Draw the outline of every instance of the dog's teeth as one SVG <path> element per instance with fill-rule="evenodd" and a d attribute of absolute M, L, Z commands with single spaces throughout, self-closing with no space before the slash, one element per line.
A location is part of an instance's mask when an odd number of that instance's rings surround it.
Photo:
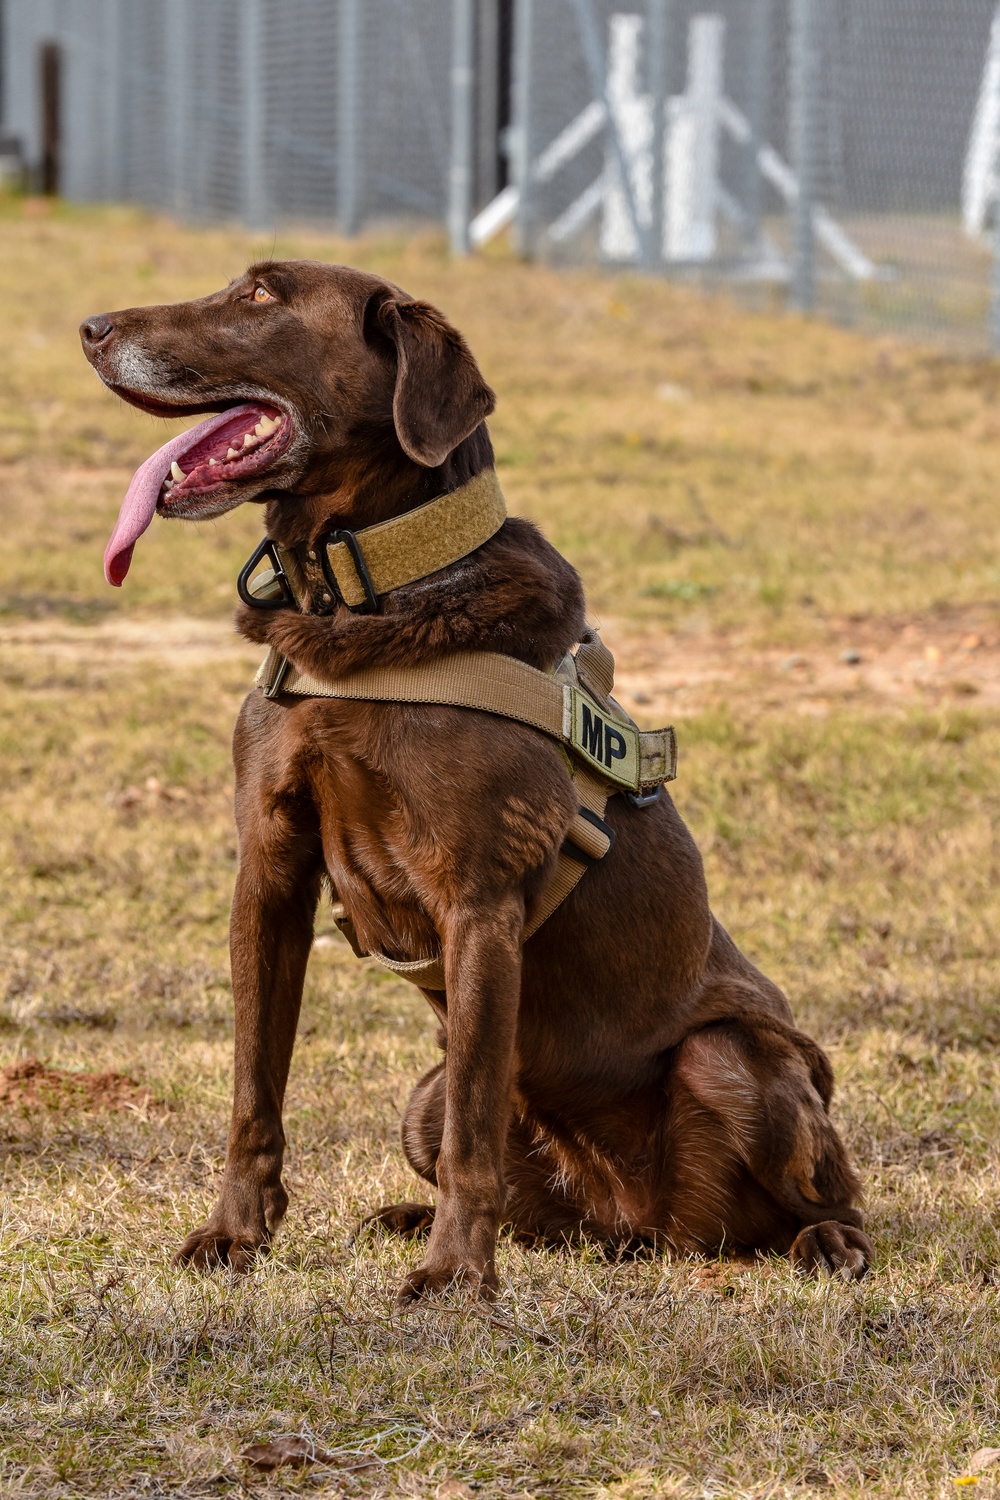
<path fill-rule="evenodd" d="M 244 434 L 243 443 L 243 447 L 246 448 L 252 446 L 255 442 L 255 436 L 253 432 L 248 432 Z"/>
<path fill-rule="evenodd" d="M 240 455 L 239 450 L 231 447 L 227 450 L 226 459 L 231 460 L 239 457 Z"/>
<path fill-rule="evenodd" d="M 266 419 L 264 419 L 257 424 L 254 430 L 254 434 L 259 438 L 263 438 L 270 434 L 271 428 L 265 425 Z"/>
<path fill-rule="evenodd" d="M 175 481 L 181 481 L 187 477 L 184 471 L 182 471 L 176 460 L 171 462 L 171 475 Z"/>
<path fill-rule="evenodd" d="M 272 419 L 264 415 L 255 430 L 259 436 L 266 436 L 278 428 L 282 422 L 280 417 Z"/>
<path fill-rule="evenodd" d="M 216 458 L 209 458 L 209 466 L 218 466 L 219 462 Z"/>

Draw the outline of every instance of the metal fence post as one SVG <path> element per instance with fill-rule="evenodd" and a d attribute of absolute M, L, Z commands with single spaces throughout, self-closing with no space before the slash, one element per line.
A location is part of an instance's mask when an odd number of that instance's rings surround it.
<path fill-rule="evenodd" d="M 640 261 L 646 263 L 648 252 L 646 248 L 651 234 L 649 226 L 644 224 L 640 215 L 627 151 L 621 136 L 619 124 L 608 89 L 606 63 L 595 14 L 590 0 L 573 0 L 590 81 L 596 97 L 604 101 L 606 107 L 609 139 L 621 179 L 623 194 L 639 252 Z"/>
<path fill-rule="evenodd" d="M 648 271 L 656 271 L 662 262 L 664 243 L 664 193 L 666 112 L 668 80 L 667 75 L 668 51 L 672 18 L 670 0 L 648 0 L 648 32 L 649 84 L 652 126 L 651 141 L 651 220 L 649 232 L 645 240 L 643 262 Z"/>
<path fill-rule="evenodd" d="M 773 0 L 753 0 L 750 16 L 750 40 L 747 63 L 748 73 L 748 95 L 747 108 L 749 135 L 742 152 L 743 192 L 743 206 L 745 213 L 744 246 L 747 253 L 754 258 L 760 256 L 763 203 L 763 183 L 757 155 L 768 136 L 768 105 L 770 94 L 770 78 Z"/>
<path fill-rule="evenodd" d="M 337 70 L 337 217 L 341 231 L 347 235 L 357 234 L 360 219 L 359 196 L 360 174 L 359 170 L 360 134 L 358 115 L 360 94 L 360 46 L 361 0 L 340 0 Z"/>
<path fill-rule="evenodd" d="M 534 253 L 536 233 L 534 196 L 531 169 L 534 154 L 531 80 L 534 0 L 515 0 L 514 15 L 511 157 L 511 175 L 519 193 L 516 223 L 516 244 L 520 255 L 529 256 Z"/>
<path fill-rule="evenodd" d="M 188 165 L 188 136 L 192 71 L 188 43 L 188 0 L 168 0 L 165 20 L 167 44 L 165 61 L 168 84 L 168 107 L 170 111 L 171 205 L 175 213 L 182 219 L 190 215 L 190 199 Z"/>
<path fill-rule="evenodd" d="M 990 344 L 994 355 L 1000 355 L 1000 141 L 998 141 L 994 169 L 994 182 L 992 202 L 993 219 L 992 224 L 992 251 L 990 320 Z"/>
<path fill-rule="evenodd" d="M 265 226 L 268 205 L 266 143 L 262 70 L 264 57 L 262 0 L 244 0 L 241 33 L 243 40 L 242 96 L 243 110 L 243 164 L 241 206 L 244 223 L 254 231 Z"/>
<path fill-rule="evenodd" d="M 814 209 L 818 151 L 818 124 L 820 80 L 820 51 L 818 29 L 817 0 L 791 0 L 790 63 L 791 67 L 789 108 L 792 164 L 797 178 L 797 189 L 792 206 L 792 275 L 790 291 L 790 305 L 802 311 L 813 311 L 816 300 Z"/>
<path fill-rule="evenodd" d="M 471 216 L 473 164 L 473 116 L 475 49 L 475 0 L 452 0 L 451 125 L 448 206 L 449 241 L 452 254 L 460 256 L 469 252 L 469 224 Z"/>
<path fill-rule="evenodd" d="M 991 229 L 992 263 L 991 267 L 989 323 L 990 346 L 994 355 L 1000 355 L 1000 123 L 994 125 L 989 149 L 990 155 L 989 170 L 986 189 L 986 213 L 992 212 Z M 1000 12 L 994 22 L 994 33 L 1000 32 Z M 994 75 L 994 87 L 1000 93 L 1000 76 Z M 994 39 L 991 34 L 991 47 Z"/>
<path fill-rule="evenodd" d="M 127 166 L 125 121 L 126 117 L 125 89 L 127 73 L 125 0 L 104 0 L 104 27 L 106 70 L 104 77 L 106 108 L 106 133 L 104 139 L 104 158 L 105 162 L 104 195 L 108 200 L 120 200 L 126 198 L 129 186 Z"/>

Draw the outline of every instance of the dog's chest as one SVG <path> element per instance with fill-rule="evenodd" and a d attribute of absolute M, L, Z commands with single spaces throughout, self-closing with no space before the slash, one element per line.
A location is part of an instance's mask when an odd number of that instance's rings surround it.
<path fill-rule="evenodd" d="M 342 703 L 318 706 L 309 727 L 312 792 L 321 826 L 324 856 L 331 879 L 356 923 L 374 920 L 379 906 L 384 931 L 402 925 L 419 941 L 442 913 L 487 891 L 507 890 L 520 884 L 528 890 L 556 855 L 573 810 L 569 781 L 558 751 L 531 731 L 461 709 L 390 704 Z"/>

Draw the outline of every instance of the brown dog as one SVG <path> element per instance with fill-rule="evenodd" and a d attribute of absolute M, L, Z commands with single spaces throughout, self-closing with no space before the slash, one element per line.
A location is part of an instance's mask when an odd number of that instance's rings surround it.
<path fill-rule="evenodd" d="M 423 1264 L 405 1280 L 402 1300 L 465 1278 L 489 1294 L 499 1226 L 540 1244 L 589 1234 L 613 1248 L 646 1241 L 679 1252 L 786 1251 L 801 1267 L 863 1274 L 871 1251 L 857 1207 L 858 1182 L 828 1115 L 832 1070 L 818 1046 L 794 1027 L 786 997 L 743 956 L 710 913 L 699 853 L 667 794 L 642 809 L 614 795 L 605 814 L 618 843 L 525 945 L 521 935 L 577 808 L 563 753 L 531 728 L 469 709 L 307 698 L 267 700 L 252 690 L 235 729 L 240 864 L 230 926 L 236 1025 L 234 1103 L 223 1191 L 211 1218 L 183 1242 L 181 1261 L 246 1268 L 284 1216 L 282 1106 L 321 883 L 330 880 L 366 948 L 413 960 L 443 950 L 447 995 L 425 991 L 441 1022 L 446 1058 L 417 1084 L 403 1118 L 403 1148 L 416 1171 L 437 1188 L 437 1208 L 395 1204 L 373 1218 L 406 1234 L 433 1222 Z M 226 290 L 192 303 L 141 308 L 93 318 L 81 326 L 86 355 L 111 390 L 154 414 L 220 413 L 153 456 L 134 478 L 105 561 L 111 582 L 121 582 L 136 539 L 153 514 L 198 519 L 261 499 L 270 537 L 306 549 L 332 526 L 361 529 L 456 489 L 493 462 L 485 420 L 495 401 L 464 341 L 437 310 L 373 275 L 310 261 L 258 264 Z M 548 670 L 582 637 L 585 604 L 578 574 L 526 520 L 508 519 L 495 537 L 458 563 L 384 596 L 377 613 L 358 615 L 310 594 L 303 609 L 240 610 L 239 629 L 319 678 L 472 650 L 497 651 Z"/>

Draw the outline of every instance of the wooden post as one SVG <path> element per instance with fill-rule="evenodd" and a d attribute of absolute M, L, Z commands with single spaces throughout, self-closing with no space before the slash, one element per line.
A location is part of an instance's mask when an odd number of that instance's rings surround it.
<path fill-rule="evenodd" d="M 45 42 L 41 46 L 40 61 L 42 147 L 40 179 L 41 192 L 48 195 L 57 195 L 60 188 L 61 166 L 61 102 L 62 64 L 61 48 L 57 42 Z"/>
<path fill-rule="evenodd" d="M 648 242 L 651 237 L 651 227 L 643 222 L 637 200 L 629 156 L 622 137 L 616 112 L 608 90 L 607 68 L 596 15 L 591 0 L 571 0 L 576 11 L 581 41 L 594 96 L 606 103 L 608 135 L 613 157 L 619 173 L 628 216 L 630 220 L 642 263 L 649 260 Z"/>

